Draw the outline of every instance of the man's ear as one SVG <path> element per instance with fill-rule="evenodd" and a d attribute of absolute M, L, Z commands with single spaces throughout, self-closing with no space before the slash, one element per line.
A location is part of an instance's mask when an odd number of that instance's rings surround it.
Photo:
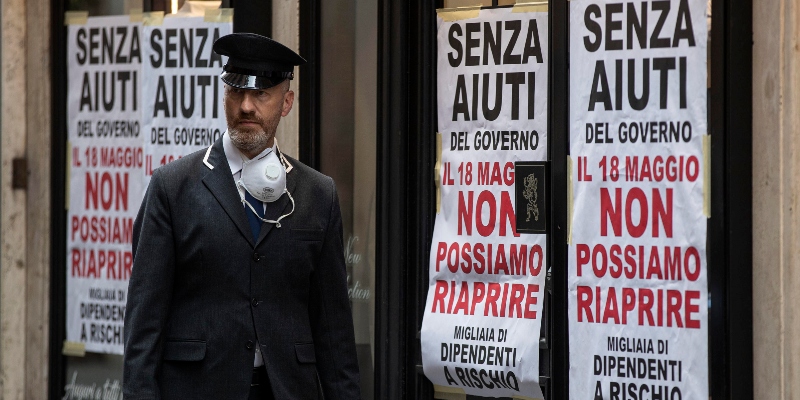
<path fill-rule="evenodd" d="M 292 108 L 294 99 L 294 93 L 292 90 L 288 90 L 284 95 L 284 98 L 282 112 L 281 114 L 283 118 L 284 117 L 288 115 Z"/>

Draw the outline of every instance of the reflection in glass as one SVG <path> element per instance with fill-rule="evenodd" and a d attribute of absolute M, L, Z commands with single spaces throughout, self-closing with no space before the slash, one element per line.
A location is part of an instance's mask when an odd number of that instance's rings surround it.
<path fill-rule="evenodd" d="M 322 30 L 321 39 L 320 159 L 322 172 L 333 177 L 337 185 L 343 217 L 345 254 L 362 384 L 363 399 L 373 399 L 375 242 L 375 171 L 377 91 L 377 3 L 373 0 L 326 0 L 321 3 Z"/>
<path fill-rule="evenodd" d="M 85 357 L 66 357 L 66 370 L 65 385 L 63 392 L 63 399 L 93 398 L 97 396 L 83 396 L 90 392 L 94 394 L 100 393 L 100 399 L 121 399 L 122 371 L 123 359 L 122 355 L 86 353 Z M 66 7 L 66 11 L 87 11 L 89 16 L 101 16 L 126 15 L 133 9 L 142 9 L 142 0 L 69 0 Z"/>
<path fill-rule="evenodd" d="M 69 0 L 66 9 L 69 11 L 88 11 L 89 16 L 100 16 L 125 15 L 129 13 L 131 9 L 142 9 L 143 0 Z"/>

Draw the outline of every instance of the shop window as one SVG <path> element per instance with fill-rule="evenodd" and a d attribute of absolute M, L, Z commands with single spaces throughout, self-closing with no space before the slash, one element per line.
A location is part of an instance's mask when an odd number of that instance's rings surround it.
<path fill-rule="evenodd" d="M 121 398 L 121 391 L 123 367 L 123 355 L 92 353 L 88 352 L 81 356 L 72 356 L 67 345 L 64 349 L 65 357 L 65 374 L 63 378 L 65 383 L 62 389 L 63 398 L 77 398 L 77 393 L 87 393 L 90 388 L 93 393 L 99 389 L 103 393 L 109 396 L 113 393 Z M 69 0 L 66 6 L 66 11 L 85 11 L 90 16 L 108 16 L 129 14 L 132 9 L 142 9 L 143 0 Z"/>
<path fill-rule="evenodd" d="M 343 216 L 345 254 L 359 363 L 363 399 L 373 399 L 374 383 L 375 245 L 376 159 L 377 66 L 378 6 L 374 0 L 327 0 L 320 2 L 321 32 L 320 38 L 319 123 L 319 170 L 335 179 Z"/>
<path fill-rule="evenodd" d="M 102 16 L 121 15 L 128 14 L 131 9 L 142 9 L 143 0 L 68 0 L 67 11 L 87 11 L 90 16 Z"/>

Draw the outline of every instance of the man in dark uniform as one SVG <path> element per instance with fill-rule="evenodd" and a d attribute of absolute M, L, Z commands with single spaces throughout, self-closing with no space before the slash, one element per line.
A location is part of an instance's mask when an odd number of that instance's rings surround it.
<path fill-rule="evenodd" d="M 226 84 L 224 101 L 228 130 L 214 145 L 155 170 L 134 225 L 133 260 L 125 323 L 124 399 L 317 399 L 360 399 L 359 379 L 342 244 L 342 222 L 334 181 L 280 152 L 274 135 L 280 119 L 292 109 L 294 94 L 288 87 L 295 67 L 306 60 L 276 41 L 254 34 L 238 33 L 221 37 L 214 45 L 215 52 L 229 57 L 220 79 Z"/>

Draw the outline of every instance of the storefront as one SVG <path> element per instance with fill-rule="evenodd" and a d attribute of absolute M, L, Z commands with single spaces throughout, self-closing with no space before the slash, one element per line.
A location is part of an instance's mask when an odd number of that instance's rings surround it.
<path fill-rule="evenodd" d="M 377 4 L 373 2 L 326 2 L 303 4 L 303 24 L 315 28 L 306 30 L 299 43 L 310 62 L 299 70 L 292 87 L 299 95 L 293 115 L 284 119 L 277 134 L 282 150 L 333 177 L 337 184 L 344 224 L 344 246 L 364 398 L 374 398 L 375 343 L 376 173 L 377 36 Z M 53 15 L 66 15 L 66 27 L 57 27 L 58 44 L 57 75 L 66 85 L 59 85 L 59 131 L 70 131 L 69 139 L 59 136 L 57 145 L 70 155 L 73 179 L 57 183 L 74 197 L 86 197 L 80 192 L 104 195 L 101 181 L 84 180 L 73 171 L 83 168 L 91 150 L 102 154 L 102 147 L 92 145 L 93 139 L 82 140 L 81 135 L 101 135 L 93 120 L 76 134 L 63 121 L 84 120 L 83 102 L 78 112 L 69 106 L 81 73 L 61 73 L 82 68 L 83 64 L 70 61 L 89 46 L 111 46 L 132 65 L 137 57 L 145 68 L 160 68 L 148 64 L 148 43 L 131 41 L 134 35 L 147 35 L 157 41 L 171 29 L 191 41 L 193 36 L 207 36 L 188 44 L 192 56 L 175 63 L 191 68 L 179 71 L 175 82 L 185 83 L 181 74 L 214 73 L 191 64 L 192 57 L 214 65 L 208 53 L 212 38 L 234 25 L 236 31 L 249 31 L 276 38 L 291 46 L 298 46 L 297 26 L 287 27 L 281 18 L 292 11 L 289 7 L 272 22 L 273 7 L 270 2 L 222 2 L 222 8 L 236 11 L 230 19 L 224 11 L 211 23 L 207 16 L 220 8 L 220 2 L 92 1 L 59 4 Z M 117 397 L 122 379 L 121 342 L 114 336 L 124 311 L 122 285 L 104 283 L 119 295 L 109 299 L 104 288 L 85 299 L 73 285 L 74 271 L 64 267 L 63 262 L 55 262 L 53 272 L 58 307 L 52 309 L 53 347 L 62 351 L 52 353 L 50 395 L 77 399 L 83 393 L 100 388 L 103 396 Z M 153 151 L 133 152 L 134 167 L 151 168 L 194 150 L 191 145 L 180 145 L 182 138 L 159 134 L 153 141 L 144 140 Z M 63 245 L 79 248 L 92 240 L 67 227 L 67 232 L 59 228 L 54 260 L 64 260 L 68 255 Z M 87 207 L 79 200 L 64 214 L 60 208 L 54 217 L 54 227 L 66 227 L 64 221 L 92 219 L 95 203 Z M 107 302 L 120 311 L 105 324 L 93 322 L 84 312 L 96 314 L 86 307 L 96 302 Z M 192 125 L 171 115 L 168 94 L 164 99 L 167 111 L 155 125 Z M 94 71 L 89 71 L 89 86 L 99 85 L 103 95 L 115 96 L 103 72 L 99 71 L 101 80 L 91 81 Z M 146 136 L 151 124 L 143 120 L 140 127 L 135 123 L 131 136 Z M 142 197 L 129 192 L 144 188 L 127 185 L 123 192 L 135 203 Z M 149 89 L 143 88 L 140 93 L 129 89 L 127 100 L 133 104 L 138 96 L 146 96 Z M 200 117 L 199 104 L 194 112 L 182 107 L 182 116 Z M 127 116 L 108 102 L 109 115 Z M 282 27 L 292 31 L 273 35 L 271 26 Z M 71 331 L 71 321 L 79 320 L 81 332 Z M 205 104 L 209 119 L 215 107 L 211 101 Z M 108 39 L 103 35 L 123 32 L 127 34 Z M 162 73 L 168 87 L 171 72 Z M 90 265 L 88 256 L 77 264 Z M 105 344 L 92 346 L 93 337 Z M 203 28 L 191 32 L 191 23 Z M 181 93 L 182 106 L 189 103 Z M 96 41 L 90 42 L 93 27 Z M 116 69 L 112 62 L 104 68 Z M 122 16 L 103 20 L 103 16 Z M 210 94 L 214 85 L 206 84 Z M 85 121 L 98 117 L 87 115 Z M 214 112 L 218 125 L 220 115 Z M 145 100 L 140 107 L 148 108 Z M 77 185 L 87 190 L 75 190 Z"/>
<path fill-rule="evenodd" d="M 424 375 L 421 332 L 429 290 L 429 271 L 437 208 L 437 131 L 441 125 L 437 115 L 437 10 L 480 4 L 486 9 L 512 9 L 516 1 L 430 1 L 310 0 L 265 2 L 224 0 L 220 6 L 234 10 L 231 20 L 217 14 L 217 23 L 232 23 L 233 31 L 250 31 L 272 36 L 297 49 L 310 62 L 299 69 L 295 87 L 299 103 L 277 133 L 283 150 L 336 180 L 343 215 L 345 255 L 364 399 L 480 398 L 439 392 Z M 710 217 L 707 221 L 707 384 L 710 398 L 754 398 L 753 322 L 753 206 L 752 114 L 753 54 L 750 44 L 753 21 L 750 1 L 709 1 L 708 25 L 707 124 L 710 141 Z M 205 14 L 201 4 L 159 0 L 51 1 L 51 49 L 52 112 L 50 209 L 49 336 L 48 397 L 69 399 L 100 390 L 104 398 L 118 398 L 122 375 L 122 357 L 118 351 L 89 351 L 68 334 L 70 285 L 68 281 L 69 201 L 70 180 L 61 166 L 73 164 L 73 142 L 68 140 L 70 82 L 70 28 L 87 22 L 74 12 L 83 11 L 91 17 L 122 16 L 147 19 L 157 11 Z M 546 274 L 540 332 L 525 333 L 539 350 L 538 379 L 545 399 L 567 399 L 570 395 L 570 351 L 576 347 L 569 329 L 570 298 L 570 190 L 570 90 L 579 85 L 570 79 L 570 2 L 551 1 L 539 5 L 547 14 L 547 156 L 549 175 Z"/>

